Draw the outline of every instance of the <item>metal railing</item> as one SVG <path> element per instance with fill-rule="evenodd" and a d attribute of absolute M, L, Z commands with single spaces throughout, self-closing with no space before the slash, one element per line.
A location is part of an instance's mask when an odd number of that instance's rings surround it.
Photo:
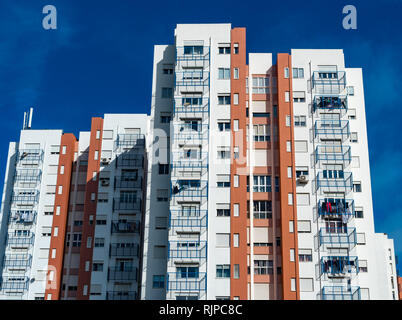
<path fill-rule="evenodd" d="M 343 286 L 325 286 L 322 288 L 321 295 L 321 299 L 324 300 L 361 300 L 361 298 L 360 287 L 348 287 L 350 288 Z"/>
<path fill-rule="evenodd" d="M 17 160 L 17 164 L 28 165 L 36 165 L 42 162 L 43 158 L 43 150 L 39 149 L 20 149 L 19 151 L 18 149 Z"/>
<path fill-rule="evenodd" d="M 117 138 L 115 142 L 115 148 L 124 147 L 144 147 L 145 145 L 145 135 L 143 134 L 118 134 Z"/>
<path fill-rule="evenodd" d="M 343 164 L 345 169 L 351 162 L 352 158 L 351 153 L 351 146 L 333 145 L 318 145 L 314 153 L 314 157 L 315 163 L 334 164 Z"/>
<path fill-rule="evenodd" d="M 125 268 L 117 267 L 109 267 L 108 272 L 108 280 L 131 280 L 136 281 L 138 277 L 138 268 L 134 267 L 123 267 Z"/>
<path fill-rule="evenodd" d="M 183 259 L 199 259 L 206 258 L 207 254 L 207 245 L 206 241 L 169 241 L 168 258 Z"/>
<path fill-rule="evenodd" d="M 318 172 L 316 179 L 316 190 L 320 189 L 324 192 L 342 192 L 349 193 L 353 188 L 353 179 L 352 172 L 344 172 L 340 174 L 340 177 L 335 178 L 331 178 L 325 177 L 323 172 Z"/>
<path fill-rule="evenodd" d="M 137 244 L 133 244 L 129 246 L 121 247 L 122 244 L 121 244 L 114 243 L 110 244 L 110 249 L 109 253 L 111 257 L 120 256 L 131 256 L 138 257 L 139 255 L 139 245 Z"/>
<path fill-rule="evenodd" d="M 332 110 L 342 110 L 347 111 L 348 107 L 347 98 L 347 96 L 333 96 L 317 95 L 314 97 L 313 104 L 313 109 L 314 113 L 317 109 Z"/>
<path fill-rule="evenodd" d="M 140 231 L 140 222 L 138 221 L 123 221 L 113 220 L 111 226 L 111 232 L 114 233 L 139 233 Z"/>
<path fill-rule="evenodd" d="M 107 291 L 106 296 L 106 300 L 137 300 L 137 292 L 135 291 Z"/>
<path fill-rule="evenodd" d="M 33 234 L 29 236 L 18 236 L 10 234 L 9 233 L 6 242 L 7 245 L 15 245 L 13 246 L 20 245 L 29 245 L 33 244 L 34 240 L 34 236 Z"/>
<path fill-rule="evenodd" d="M 180 273 L 167 273 L 167 291 L 193 291 L 198 292 L 206 290 L 207 277 L 206 273 L 200 273 L 199 272 L 192 274 L 187 274 L 187 276 L 184 276 Z"/>
<path fill-rule="evenodd" d="M 207 227 L 207 210 L 198 210 L 197 212 L 198 216 L 183 216 L 183 210 L 171 210 L 169 218 L 169 229 L 182 229 L 199 230 Z"/>
<path fill-rule="evenodd" d="M 207 197 L 208 193 L 208 186 L 206 181 L 202 181 L 204 182 L 198 187 L 175 186 L 172 187 L 172 189 L 171 194 L 173 199 L 177 201 L 194 201 L 198 202 L 202 201 L 202 199 Z"/>
<path fill-rule="evenodd" d="M 142 206 L 141 205 L 142 202 L 140 198 L 135 198 L 134 200 L 128 199 L 130 200 L 127 200 L 123 198 L 114 198 L 113 201 L 113 208 L 114 210 L 125 211 L 140 211 Z"/>
<path fill-rule="evenodd" d="M 142 187 L 142 184 L 143 182 L 141 177 L 115 177 L 115 188 L 126 188 L 137 189 Z"/>
<path fill-rule="evenodd" d="M 355 208 L 353 199 L 333 199 L 329 200 L 321 199 L 318 203 L 318 215 L 323 218 L 342 218 L 346 222 L 351 218 L 355 217 Z"/>
<path fill-rule="evenodd" d="M 345 71 L 314 71 L 312 78 L 312 87 L 316 93 L 325 94 L 340 94 L 346 87 L 346 75 Z"/>
<path fill-rule="evenodd" d="M 29 281 L 28 277 L 7 277 L 2 281 L 1 285 L 1 289 L 2 291 L 6 291 L 5 294 L 7 294 L 7 292 L 19 292 L 28 290 L 29 282 Z"/>
<path fill-rule="evenodd" d="M 350 248 L 354 247 L 357 243 L 356 228 L 340 227 L 328 227 L 324 228 L 320 228 L 319 235 L 319 246 L 338 247 L 342 247 L 340 248 L 346 247 Z"/>
<path fill-rule="evenodd" d="M 316 120 L 313 130 L 315 139 L 319 138 L 324 139 L 334 139 L 343 141 L 349 138 L 350 135 L 349 122 L 348 120 L 340 120 L 326 119 L 324 120 Z"/>
<path fill-rule="evenodd" d="M 32 210 L 12 210 L 10 213 L 9 219 L 9 223 L 16 224 L 30 224 L 34 223 L 37 215 L 37 212 Z"/>
<path fill-rule="evenodd" d="M 5 257 L 3 266 L 6 268 L 11 269 L 17 268 L 19 269 L 23 268 L 27 268 L 31 266 L 32 258 L 33 257 L 29 254 L 6 254 Z"/>
<path fill-rule="evenodd" d="M 351 274 L 357 274 L 359 271 L 358 258 L 349 256 L 325 256 L 321 258 L 320 265 L 320 275 L 326 274 L 329 277 L 344 277 Z"/>
<path fill-rule="evenodd" d="M 116 167 L 127 167 L 142 168 L 143 166 L 143 162 L 144 156 L 140 154 L 123 153 L 116 158 L 117 159 L 116 163 Z"/>

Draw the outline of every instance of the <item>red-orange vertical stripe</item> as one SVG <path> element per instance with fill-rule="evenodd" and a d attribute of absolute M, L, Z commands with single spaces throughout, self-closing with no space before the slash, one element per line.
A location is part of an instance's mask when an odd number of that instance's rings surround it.
<path fill-rule="evenodd" d="M 283 300 L 293 300 L 300 299 L 299 282 L 298 248 L 297 227 L 296 191 L 295 170 L 294 139 L 292 90 L 292 72 L 291 56 L 288 54 L 278 54 L 277 63 L 278 101 L 278 126 L 279 132 L 280 194 L 281 232 L 282 262 L 283 296 Z M 294 278 L 296 283 L 296 291 L 291 291 L 291 279 Z M 293 193 L 293 205 L 288 205 L 288 194 Z M 294 232 L 289 232 L 289 222 L 294 221 Z M 294 261 L 290 261 L 290 249 L 294 249 L 294 253 L 295 257 Z M 288 178 L 287 168 L 292 166 L 292 178 Z M 285 79 L 284 74 L 284 68 L 289 68 L 289 77 Z M 291 122 L 291 126 L 286 126 L 286 116 L 290 116 Z M 287 141 L 291 141 L 291 152 L 288 152 L 286 147 Z M 289 92 L 289 101 L 285 102 L 285 92 Z"/>

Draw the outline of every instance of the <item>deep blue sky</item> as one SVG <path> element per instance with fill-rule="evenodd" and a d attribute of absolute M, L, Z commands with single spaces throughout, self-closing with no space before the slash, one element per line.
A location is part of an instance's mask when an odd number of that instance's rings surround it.
<path fill-rule="evenodd" d="M 77 134 L 81 130 L 89 130 L 91 117 L 111 113 L 150 113 L 153 49 L 153 45 L 173 43 L 176 23 L 232 23 L 232 27 L 246 27 L 248 52 L 290 52 L 290 48 L 343 48 L 345 53 L 346 67 L 363 67 L 373 197 L 376 231 L 387 233 L 394 239 L 397 253 L 402 258 L 402 197 L 401 189 L 402 175 L 401 127 L 402 123 L 398 91 L 402 85 L 402 36 L 402 0 L 364 1 L 259 1 L 249 0 L 244 2 L 208 0 L 199 1 L 59 0 L 0 0 L 0 123 L 2 130 L 0 142 L 0 178 L 3 182 L 8 142 L 18 140 L 24 111 L 34 105 L 33 129 L 63 129 Z M 46 32 L 42 27 L 42 8 L 48 4 L 55 5 L 58 11 L 58 30 Z M 357 7 L 357 30 L 343 30 L 342 25 L 342 7 L 351 3 Z"/>

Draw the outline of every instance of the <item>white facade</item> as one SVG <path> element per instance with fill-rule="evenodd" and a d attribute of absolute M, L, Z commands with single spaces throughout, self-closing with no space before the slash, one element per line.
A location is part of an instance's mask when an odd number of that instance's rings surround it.
<path fill-rule="evenodd" d="M 10 143 L 7 165 L 7 170 L 2 200 L 1 223 L 1 242 L 6 244 L 2 249 L 1 255 L 5 250 L 2 273 L 2 289 L 0 293 L 0 299 L 27 299 L 31 300 L 44 298 L 46 286 L 46 277 L 48 270 L 48 260 L 55 194 L 60 143 L 62 130 L 22 130 L 19 143 Z"/>

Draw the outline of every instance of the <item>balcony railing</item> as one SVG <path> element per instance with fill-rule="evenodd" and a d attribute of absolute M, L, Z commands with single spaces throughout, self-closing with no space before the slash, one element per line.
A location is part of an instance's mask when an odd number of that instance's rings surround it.
<path fill-rule="evenodd" d="M 5 294 L 9 293 L 13 293 L 22 292 L 28 290 L 29 282 L 29 281 L 28 277 L 7 277 L 2 281 L 1 286 L 1 290 L 6 293 Z"/>
<path fill-rule="evenodd" d="M 4 267 L 10 269 L 25 269 L 30 267 L 32 262 L 32 256 L 28 254 L 9 254 L 11 255 L 6 255 L 4 261 Z"/>
<path fill-rule="evenodd" d="M 199 187 L 191 187 L 175 185 L 173 186 L 171 194 L 172 194 L 172 198 L 177 201 L 191 201 L 200 202 L 206 199 L 208 194 L 207 182 L 203 182 Z"/>
<path fill-rule="evenodd" d="M 43 158 L 43 150 L 39 149 L 21 149 L 18 151 L 17 160 L 17 164 L 26 165 L 37 165 L 42 162 Z"/>
<path fill-rule="evenodd" d="M 209 99 L 208 97 L 190 98 L 186 99 L 182 97 L 176 97 L 174 100 L 174 113 L 175 115 L 179 115 L 184 117 L 188 117 L 186 116 L 192 117 L 193 115 L 197 115 L 202 117 L 202 114 L 205 113 L 209 112 Z"/>
<path fill-rule="evenodd" d="M 327 71 L 314 71 L 312 79 L 312 86 L 315 92 L 321 94 L 340 94 L 345 89 L 346 85 L 346 75 L 345 71 L 335 71 L 331 72 Z"/>
<path fill-rule="evenodd" d="M 130 199 L 119 198 L 115 198 L 113 201 L 113 206 L 114 210 L 125 211 L 141 211 L 141 204 L 142 202 L 140 198 Z"/>
<path fill-rule="evenodd" d="M 106 300 L 137 300 L 137 292 L 135 291 L 108 291 L 106 295 Z"/>
<path fill-rule="evenodd" d="M 199 231 L 202 228 L 207 228 L 207 210 L 197 210 L 197 216 L 184 216 L 181 214 L 185 213 L 181 210 L 171 210 L 169 222 L 169 229 L 181 229 L 190 231 L 195 230 Z"/>
<path fill-rule="evenodd" d="M 114 220 L 116 221 L 112 221 L 111 228 L 111 232 L 114 233 L 139 233 L 140 231 L 140 222 L 136 221 L 118 221 Z"/>
<path fill-rule="evenodd" d="M 180 259 L 199 259 L 206 258 L 207 252 L 207 245 L 205 241 L 169 241 L 169 258 Z"/>
<path fill-rule="evenodd" d="M 128 257 L 126 256 L 134 257 L 138 257 L 139 255 L 139 245 L 137 244 L 122 247 L 123 244 L 117 244 L 115 243 L 110 245 L 110 256 L 113 257 L 119 256 Z"/>
<path fill-rule="evenodd" d="M 117 267 L 109 267 L 108 272 L 108 280 L 125 280 L 129 281 L 130 280 L 137 281 L 138 273 L 138 268 L 134 267 L 123 267 L 125 268 Z"/>
<path fill-rule="evenodd" d="M 35 222 L 36 216 L 37 215 L 36 211 L 30 210 L 12 210 L 10 214 L 9 221 L 9 223 L 22 224 L 31 224 Z"/>
<path fill-rule="evenodd" d="M 168 273 L 167 278 L 167 291 L 192 291 L 198 292 L 206 290 L 206 282 L 207 278 L 206 273 L 200 273 L 198 272 L 193 274 L 189 273 L 185 275 L 178 273 Z"/>
<path fill-rule="evenodd" d="M 317 109 L 330 110 L 340 110 L 347 111 L 348 107 L 347 100 L 347 96 L 331 96 L 317 95 L 314 97 L 313 104 L 313 110 L 316 111 Z"/>
<path fill-rule="evenodd" d="M 357 257 L 345 256 L 325 256 L 321 258 L 320 267 L 320 273 L 321 275 L 325 274 L 329 277 L 344 277 L 352 274 L 356 274 L 359 272 L 358 259 Z"/>
<path fill-rule="evenodd" d="M 360 287 L 348 287 L 350 288 L 343 286 L 324 286 L 322 289 L 321 296 L 322 300 L 361 300 L 361 298 Z"/>
<path fill-rule="evenodd" d="M 139 154 L 128 153 L 124 153 L 115 158 L 117 159 L 116 163 L 116 167 L 123 167 L 138 168 L 142 168 L 143 166 L 143 159 L 144 159 L 143 155 Z"/>
<path fill-rule="evenodd" d="M 315 163 L 326 164 L 343 164 L 346 168 L 350 164 L 352 159 L 350 146 L 332 145 L 320 145 L 316 147 L 314 154 Z"/>
<path fill-rule="evenodd" d="M 325 140 L 327 139 L 332 140 L 339 140 L 343 141 L 349 138 L 350 134 L 349 125 L 349 120 L 337 120 L 327 119 L 325 120 L 317 120 L 314 125 L 314 137 L 315 139 L 319 138 Z"/>
<path fill-rule="evenodd" d="M 120 188 L 137 189 L 142 187 L 142 178 L 140 177 L 116 177 L 115 180 L 115 188 Z"/>
<path fill-rule="evenodd" d="M 355 228 L 339 227 L 327 228 L 321 228 L 319 232 L 319 245 L 321 246 L 346 248 L 353 248 L 357 243 L 357 237 Z"/>
<path fill-rule="evenodd" d="M 145 145 L 145 135 L 143 134 L 118 134 L 117 138 L 115 142 L 115 148 L 121 148 L 119 147 L 127 148 L 140 147 L 144 147 Z"/>
<path fill-rule="evenodd" d="M 19 205 L 33 205 L 37 203 L 39 198 L 39 192 L 36 190 L 35 190 L 31 192 L 27 192 L 26 194 L 20 193 L 14 193 L 11 198 L 11 200 L 12 204 Z"/>
<path fill-rule="evenodd" d="M 11 234 L 9 234 L 7 238 L 7 245 L 10 246 L 28 246 L 34 243 L 34 236 L 33 234 L 29 236 L 18 236 Z"/>
<path fill-rule="evenodd" d="M 188 46 L 177 46 L 176 49 L 176 61 L 187 61 L 192 60 L 190 61 L 199 60 L 209 60 L 210 49 L 209 46 L 194 46 L 197 48 L 190 50 L 189 51 Z"/>
<path fill-rule="evenodd" d="M 22 169 L 18 170 L 17 169 L 16 174 L 14 180 L 17 182 L 39 182 L 41 178 L 41 170 L 39 169 Z"/>
<path fill-rule="evenodd" d="M 318 204 L 318 213 L 320 217 L 325 218 L 341 218 L 346 223 L 351 218 L 355 217 L 355 208 L 353 199 L 333 199 L 329 200 L 321 199 Z"/>
<path fill-rule="evenodd" d="M 346 193 L 350 192 L 353 188 L 353 178 L 351 172 L 347 172 L 339 171 L 337 178 L 330 178 L 323 172 L 318 172 L 316 180 L 316 190 L 320 190 L 324 192 L 342 192 Z"/>

